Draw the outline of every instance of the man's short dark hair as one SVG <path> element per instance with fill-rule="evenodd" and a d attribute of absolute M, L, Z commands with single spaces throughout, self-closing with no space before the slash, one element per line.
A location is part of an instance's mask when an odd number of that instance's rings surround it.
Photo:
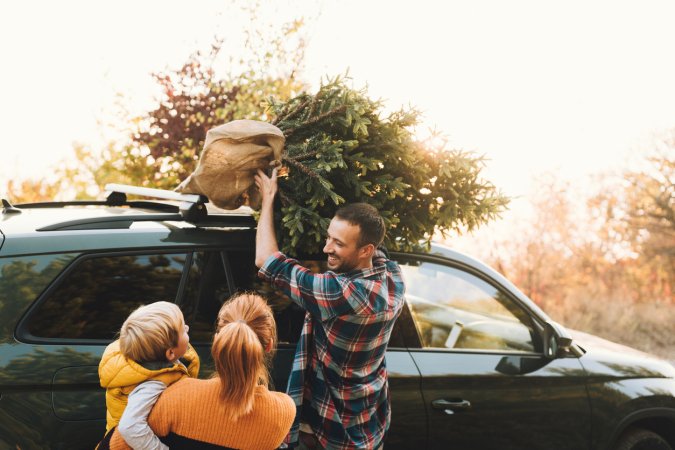
<path fill-rule="evenodd" d="M 361 247 L 372 243 L 376 248 L 381 244 L 384 239 L 385 233 L 385 226 L 384 221 L 378 210 L 374 207 L 366 203 L 353 203 L 344 206 L 338 209 L 335 214 L 335 218 L 346 221 L 353 225 L 358 225 L 360 229 L 360 236 L 358 246 Z"/>

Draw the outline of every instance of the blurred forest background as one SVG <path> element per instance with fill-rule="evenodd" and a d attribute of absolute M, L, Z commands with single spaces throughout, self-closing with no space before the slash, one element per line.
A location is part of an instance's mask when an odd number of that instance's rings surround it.
<path fill-rule="evenodd" d="M 474 244 L 485 261 L 501 272 L 537 303 L 554 319 L 568 327 L 592 333 L 675 361 L 675 157 L 675 127 L 672 131 L 663 131 L 645 151 L 643 160 L 633 168 L 617 173 L 600 173 L 582 189 L 552 175 L 536 178 L 536 195 L 529 199 L 534 215 L 512 226 L 506 236 L 489 242 L 489 248 L 482 248 L 479 241 Z M 283 102 L 308 88 L 308 82 L 302 78 L 306 38 L 302 19 L 278 27 L 249 27 L 245 46 L 238 55 L 222 54 L 220 40 L 216 39 L 210 49 L 197 51 L 180 67 L 157 72 L 153 75 L 162 92 L 155 108 L 139 116 L 129 115 L 124 106 L 124 92 L 120 93 L 119 109 L 111 112 L 113 126 L 118 128 L 120 138 L 109 142 L 101 149 L 78 143 L 74 148 L 74 162 L 55 168 L 52 176 L 42 179 L 10 180 L 5 187 L 11 201 L 16 203 L 65 199 L 88 199 L 100 196 L 104 185 L 113 182 L 172 189 L 195 168 L 207 129 L 232 120 L 245 118 L 270 120 L 269 97 Z M 227 73 L 215 73 L 214 64 L 226 60 Z M 260 22 L 254 7 L 250 11 L 252 23 Z M 453 235 L 445 235 L 445 239 L 452 247 Z"/>
<path fill-rule="evenodd" d="M 593 334 L 658 355 L 671 361 L 675 360 L 675 207 L 675 132 L 663 134 L 645 158 L 643 167 L 618 173 L 602 173 L 590 180 L 590 188 L 581 188 L 551 175 L 538 176 L 534 182 L 536 193 L 528 200 L 532 207 L 532 216 L 513 224 L 504 238 L 481 241 L 478 235 L 470 247 L 479 249 L 483 259 L 502 273 L 548 313 L 552 318 L 568 327 Z"/>

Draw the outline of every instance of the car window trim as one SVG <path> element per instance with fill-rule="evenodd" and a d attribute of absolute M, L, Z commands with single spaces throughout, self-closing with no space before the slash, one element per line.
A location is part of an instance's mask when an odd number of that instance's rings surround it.
<path fill-rule="evenodd" d="M 544 353 L 532 352 L 526 352 L 514 350 L 492 349 L 473 349 L 451 348 L 441 348 L 423 347 L 421 348 L 417 348 L 409 349 L 410 352 L 417 353 L 421 352 L 444 353 L 473 354 L 491 355 L 512 356 L 544 357 Z"/>
<path fill-rule="evenodd" d="M 194 259 L 194 251 L 190 251 L 186 256 L 186 259 L 177 291 L 176 297 L 173 301 L 180 307 L 182 307 L 184 302 L 186 287 L 187 289 L 187 283 L 189 276 L 189 272 L 192 266 Z"/>
<path fill-rule="evenodd" d="M 233 273 L 232 273 L 231 269 L 229 253 L 227 249 L 222 249 L 218 251 L 224 269 L 230 297 L 235 294 L 236 290 Z"/>
<path fill-rule="evenodd" d="M 404 300 L 401 312 L 396 320 L 397 322 L 402 321 L 407 322 L 400 326 L 405 327 L 406 325 L 411 326 L 414 332 L 414 338 L 415 342 L 408 342 L 412 336 L 408 336 L 408 333 L 404 333 L 401 337 L 405 347 L 388 347 L 387 350 L 392 349 L 397 349 L 406 350 L 420 348 L 422 347 L 422 339 L 420 335 L 419 330 L 415 324 L 408 302 Z M 393 332 L 396 328 L 396 323 L 392 331 Z M 414 345 L 420 346 L 418 348 Z"/>

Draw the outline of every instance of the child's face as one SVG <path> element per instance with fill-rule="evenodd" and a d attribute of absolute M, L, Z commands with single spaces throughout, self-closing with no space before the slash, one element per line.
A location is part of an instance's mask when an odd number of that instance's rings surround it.
<path fill-rule="evenodd" d="M 168 351 L 167 353 L 169 361 L 174 362 L 180 358 L 186 353 L 188 346 L 189 342 L 189 338 L 188 334 L 189 328 L 184 322 L 183 327 L 179 334 L 178 341 L 177 345 Z"/>

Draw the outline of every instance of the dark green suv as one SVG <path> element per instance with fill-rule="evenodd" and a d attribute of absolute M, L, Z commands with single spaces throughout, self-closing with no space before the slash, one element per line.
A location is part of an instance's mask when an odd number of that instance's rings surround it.
<path fill-rule="evenodd" d="M 122 192 L 113 192 L 106 201 L 5 205 L 0 220 L 0 448 L 41 449 L 93 448 L 105 431 L 105 404 L 97 373 L 99 358 L 127 315 L 140 304 L 163 300 L 175 301 L 182 309 L 190 327 L 191 341 L 202 357 L 202 378 L 213 372 L 209 351 L 215 316 L 223 301 L 236 291 L 253 289 L 265 294 L 275 311 L 280 344 L 273 370 L 275 388 L 284 390 L 302 323 L 303 311 L 257 278 L 254 263 L 255 222 L 247 212 L 208 212 L 199 200 L 187 202 L 128 201 Z M 557 324 L 501 275 L 474 259 L 437 245 L 429 254 L 394 253 L 390 256 L 401 264 L 407 286 L 406 305 L 394 331 L 387 354 L 393 414 L 385 449 L 675 449 L 675 367 L 651 356 L 588 335 L 572 334 Z M 305 261 L 314 270 L 323 270 L 322 260 Z"/>

